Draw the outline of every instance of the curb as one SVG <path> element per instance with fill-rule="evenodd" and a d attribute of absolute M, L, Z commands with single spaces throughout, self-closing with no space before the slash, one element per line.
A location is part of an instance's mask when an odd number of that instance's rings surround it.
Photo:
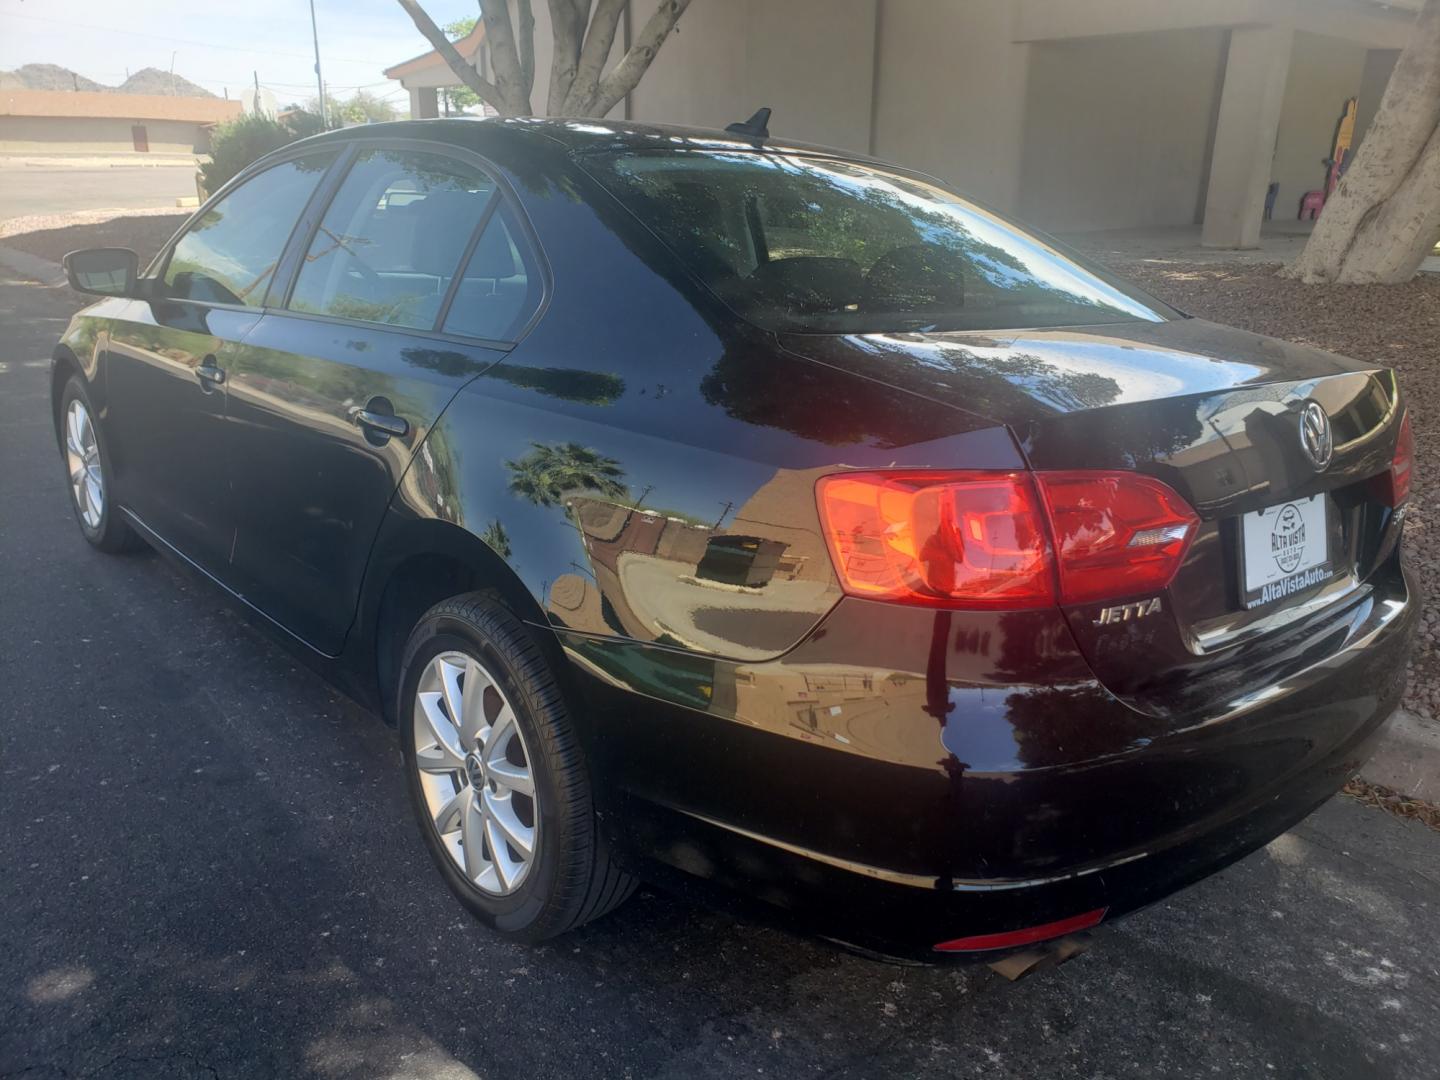
<path fill-rule="evenodd" d="M 1386 726 L 1372 758 L 1359 770 L 1361 778 L 1369 783 L 1390 789 L 1408 797 L 1428 802 L 1440 802 L 1440 726 L 1402 709 L 1396 712 Z"/>
<path fill-rule="evenodd" d="M 0 246 L 0 265 L 14 273 L 37 282 L 46 287 L 56 287 L 68 284 L 68 279 L 61 265 L 17 249 Z"/>
<path fill-rule="evenodd" d="M 150 158 L 145 160 L 99 155 L 69 157 L 61 156 L 0 155 L 0 169 L 25 169 L 29 168 L 52 169 L 76 169 L 89 170 L 105 168 L 132 168 L 147 169 L 198 168 L 198 160 L 193 157 Z"/>

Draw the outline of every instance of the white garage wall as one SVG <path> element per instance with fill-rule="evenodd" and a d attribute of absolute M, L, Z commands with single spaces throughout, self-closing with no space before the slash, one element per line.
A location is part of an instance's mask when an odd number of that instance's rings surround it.
<path fill-rule="evenodd" d="M 965 3 L 937 3 L 933 0 L 883 0 L 879 38 L 873 151 L 877 156 L 937 175 L 962 190 L 1002 209 L 1013 209 L 1018 190 L 1028 47 L 1011 42 L 1015 7 L 1009 0 L 971 0 Z"/>
<path fill-rule="evenodd" d="M 1194 223 L 1200 220 L 1214 117 L 1222 82 L 1226 32 L 1200 29 L 1031 45 L 1019 209 L 1022 217 L 1046 229 L 1063 231 Z"/>
<path fill-rule="evenodd" d="M 719 128 L 747 117 L 762 105 L 774 109 L 771 129 L 776 135 L 863 151 L 868 150 L 872 94 L 876 0 L 729 0 L 692 4 L 631 97 L 631 119 Z M 632 34 L 638 34 L 654 4 L 653 0 L 632 0 Z"/>

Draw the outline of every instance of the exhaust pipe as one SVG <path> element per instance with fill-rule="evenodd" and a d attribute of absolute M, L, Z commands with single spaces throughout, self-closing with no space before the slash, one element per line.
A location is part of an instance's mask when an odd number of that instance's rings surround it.
<path fill-rule="evenodd" d="M 1094 936 L 1086 932 L 1078 932 L 1044 942 L 1025 950 L 1013 953 L 988 965 L 993 971 L 1012 982 L 1018 981 L 1036 972 L 1056 967 L 1087 951 L 1092 943 Z"/>

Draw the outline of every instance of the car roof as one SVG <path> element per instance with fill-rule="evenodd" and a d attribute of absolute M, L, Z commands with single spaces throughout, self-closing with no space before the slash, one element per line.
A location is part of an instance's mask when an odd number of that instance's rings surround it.
<path fill-rule="evenodd" d="M 313 145 L 373 138 L 424 139 L 479 150 L 507 148 L 520 152 L 573 154 L 622 153 L 673 148 L 817 154 L 858 161 L 881 163 L 875 158 L 840 148 L 771 137 L 759 142 L 716 129 L 598 119 L 542 118 L 454 118 L 398 121 L 352 127 L 324 133 L 304 141 Z"/>

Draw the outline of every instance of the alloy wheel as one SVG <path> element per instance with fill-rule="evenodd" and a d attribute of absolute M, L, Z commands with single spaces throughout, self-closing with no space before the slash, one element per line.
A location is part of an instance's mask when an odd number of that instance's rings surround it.
<path fill-rule="evenodd" d="M 413 708 L 415 762 L 429 815 L 447 854 L 466 878 L 482 891 L 500 897 L 514 892 L 525 881 L 535 860 L 540 830 L 540 814 L 530 756 L 514 712 L 495 678 L 474 657 L 458 652 L 443 652 L 429 661 L 419 681 Z"/>
<path fill-rule="evenodd" d="M 104 481 L 95 429 L 86 405 L 77 398 L 71 400 L 66 413 L 65 446 L 67 466 L 76 507 L 84 523 L 91 529 L 98 528 L 103 516 L 105 500 Z"/>

